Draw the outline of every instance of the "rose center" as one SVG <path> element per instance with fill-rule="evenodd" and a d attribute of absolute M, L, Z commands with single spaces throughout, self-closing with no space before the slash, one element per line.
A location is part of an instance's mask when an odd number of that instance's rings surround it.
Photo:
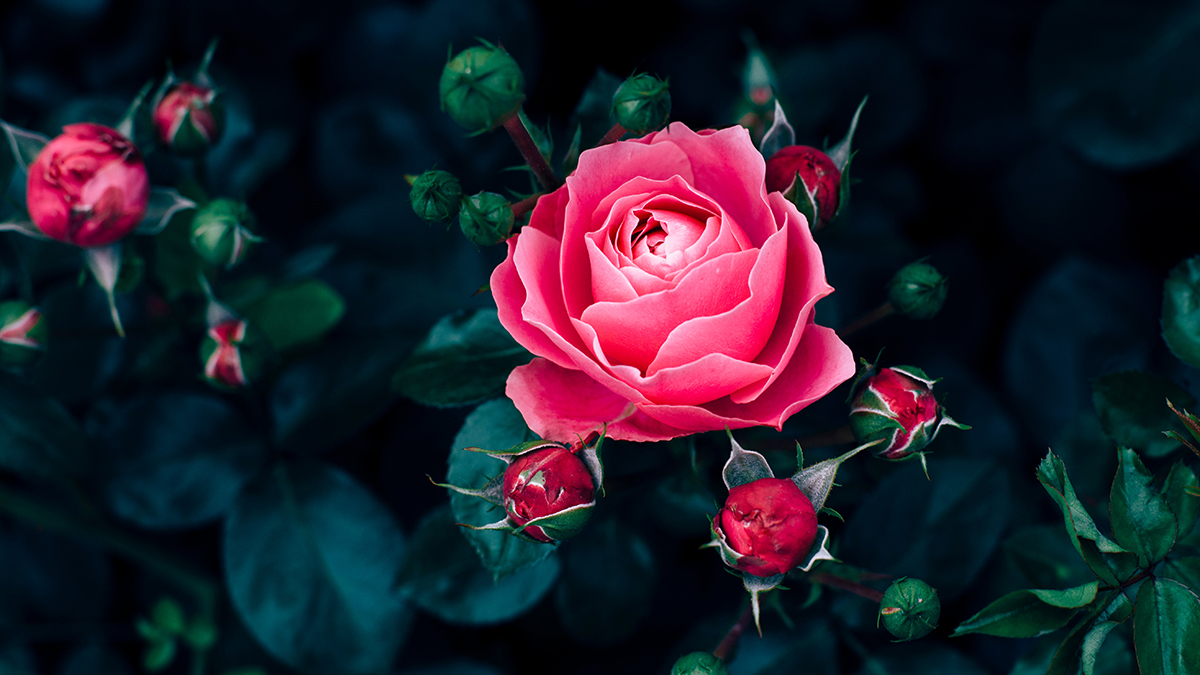
<path fill-rule="evenodd" d="M 646 255 L 651 255 L 664 259 L 668 259 L 695 243 L 703 235 L 704 224 L 692 216 L 660 209 L 639 209 L 632 212 L 639 221 L 630 234 L 632 256 L 634 260 Z"/>

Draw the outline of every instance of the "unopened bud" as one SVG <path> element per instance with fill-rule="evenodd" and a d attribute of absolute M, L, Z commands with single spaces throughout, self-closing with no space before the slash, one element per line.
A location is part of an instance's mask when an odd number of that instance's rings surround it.
<path fill-rule="evenodd" d="M 929 319 L 937 314 L 945 301 L 947 290 L 946 279 L 932 266 L 922 262 L 916 262 L 901 268 L 888 284 L 888 299 L 898 314 L 917 319 Z"/>
<path fill-rule="evenodd" d="M 731 488 L 726 501 L 713 520 L 712 531 L 736 556 L 736 560 L 725 559 L 726 564 L 746 573 L 762 577 L 784 574 L 804 561 L 818 533 L 817 517 L 812 502 L 791 479 L 763 478 Z"/>
<path fill-rule="evenodd" d="M 791 145 L 780 149 L 766 161 L 766 187 L 769 192 L 781 192 L 805 214 L 813 217 L 811 226 L 827 224 L 836 214 L 840 204 L 841 173 L 834 161 L 824 152 L 808 146 Z M 809 213 L 814 206 L 816 213 Z"/>
<path fill-rule="evenodd" d="M 173 85 L 154 106 L 152 115 L 159 141 L 170 150 L 184 155 L 197 155 L 206 151 L 220 139 L 225 125 L 225 115 L 224 108 L 215 89 L 192 82 L 183 82 Z"/>
<path fill-rule="evenodd" d="M 204 366 L 204 379 L 221 388 L 233 389 L 242 388 L 257 380 L 261 374 L 264 362 L 264 339 L 251 329 L 246 321 L 241 319 L 230 319 L 210 327 L 201 348 L 201 359 Z"/>
<path fill-rule="evenodd" d="M 494 129 L 516 114 L 524 100 L 524 78 L 518 64 L 503 48 L 485 43 L 462 51 L 447 63 L 442 72 L 439 87 L 442 108 L 460 125 L 475 133 Z"/>
<path fill-rule="evenodd" d="M 198 210 L 193 219 L 191 229 L 191 245 L 200 257 L 211 264 L 232 268 L 243 260 L 251 244 L 261 241 L 251 230 L 256 220 L 244 202 L 222 198 L 207 203 Z"/>
<path fill-rule="evenodd" d="M 892 368 L 884 368 L 859 382 L 850 413 L 850 427 L 857 441 L 865 443 L 879 439 L 887 439 L 874 450 L 878 456 L 895 460 L 907 458 L 921 452 L 935 437 L 943 425 L 968 428 L 949 417 L 933 395 L 932 388 L 935 382 L 920 369 L 909 366 L 897 366 Z"/>
<path fill-rule="evenodd" d="M 936 628 L 940 614 L 940 602 L 936 589 L 923 581 L 911 578 L 901 578 L 893 583 L 884 593 L 880 604 L 879 617 L 885 629 L 902 642 L 921 638 Z"/>
<path fill-rule="evenodd" d="M 510 202 L 500 194 L 487 192 L 482 192 L 465 199 L 458 215 L 460 227 L 469 240 L 479 246 L 488 246 L 502 242 L 510 236 L 515 221 Z"/>
<path fill-rule="evenodd" d="M 728 675 L 728 669 L 722 661 L 711 653 L 698 651 L 687 654 L 679 658 L 672 668 L 671 675 Z"/>
<path fill-rule="evenodd" d="M 666 123 L 670 113 L 671 103 L 668 82 L 642 72 L 625 80 L 615 93 L 613 100 L 612 109 L 616 122 L 633 134 L 640 135 L 660 128 Z"/>
<path fill-rule="evenodd" d="M 575 536 L 589 520 L 596 489 L 595 481 L 584 461 L 569 448 L 555 445 L 521 455 L 512 461 L 505 472 L 503 485 L 505 510 L 512 522 L 519 527 L 525 526 L 522 532 L 533 539 L 545 542 L 557 541 Z M 539 525 L 526 525 L 532 521 L 568 513 L 579 512 L 575 518 L 550 518 Z"/>
<path fill-rule="evenodd" d="M 44 350 L 48 331 L 44 317 L 40 310 L 22 301 L 14 300 L 0 303 L 0 368 L 7 368 L 25 366 L 37 359 Z"/>
<path fill-rule="evenodd" d="M 432 222 L 446 221 L 458 215 L 462 198 L 462 188 L 457 178 L 449 172 L 440 170 L 431 170 L 423 173 L 414 180 L 410 193 L 410 202 L 415 213 L 424 220 Z"/>

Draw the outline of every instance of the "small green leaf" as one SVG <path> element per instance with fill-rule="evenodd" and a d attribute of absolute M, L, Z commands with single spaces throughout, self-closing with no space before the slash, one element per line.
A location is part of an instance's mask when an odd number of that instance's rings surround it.
<path fill-rule="evenodd" d="M 156 627 L 168 635 L 176 635 L 183 632 L 185 625 L 185 620 L 182 609 L 176 601 L 170 598 L 161 598 L 152 610 L 151 619 Z"/>
<path fill-rule="evenodd" d="M 1093 582 L 1065 590 L 1021 590 L 1010 593 L 993 602 L 957 627 L 951 637 L 974 633 L 979 633 L 1011 638 L 1040 636 L 1065 626 L 1078 609 L 1094 602 L 1099 582 Z"/>
<path fill-rule="evenodd" d="M 1179 557 L 1173 554 L 1167 560 L 1162 571 L 1161 575 L 1179 581 L 1190 589 L 1194 593 L 1200 596 L 1200 557 Z"/>
<path fill-rule="evenodd" d="M 0 466 L 30 479 L 49 480 L 59 479 L 80 472 L 86 460 L 84 449 L 84 437 L 75 421 L 58 401 L 44 394 L 16 376 L 0 371 Z"/>
<path fill-rule="evenodd" d="M 175 656 L 177 645 L 175 639 L 167 639 L 153 642 L 148 645 L 143 657 L 143 667 L 148 671 L 152 673 L 161 671 L 170 666 Z"/>
<path fill-rule="evenodd" d="M 1132 573 L 1136 561 L 1135 557 L 1100 533 L 1093 520 L 1077 497 L 1061 459 L 1050 451 L 1038 466 L 1037 478 L 1063 513 L 1065 526 L 1072 543 L 1090 569 L 1108 584 L 1116 584 L 1125 579 Z"/>
<path fill-rule="evenodd" d="M 277 351 L 284 352 L 306 346 L 319 340 L 337 325 L 345 311 L 345 303 L 339 294 L 325 282 L 315 279 L 309 279 L 272 290 L 241 307 L 234 307 L 238 312 L 266 335 Z"/>
<path fill-rule="evenodd" d="M 1193 675 L 1200 660 L 1200 599 L 1183 585 L 1171 579 L 1158 578 L 1145 581 L 1138 590 L 1134 608 L 1133 633 L 1138 666 L 1141 675 Z"/>
<path fill-rule="evenodd" d="M 1094 675 L 1097 656 L 1108 634 L 1120 624 L 1113 621 L 1097 621 L 1088 631 L 1082 641 L 1080 649 L 1080 662 L 1083 675 Z"/>
<path fill-rule="evenodd" d="M 533 356 L 514 340 L 498 321 L 496 310 L 488 308 L 471 311 L 461 310 L 440 319 L 396 373 L 392 383 L 394 390 L 423 404 L 440 407 L 465 405 L 502 395 L 508 375 L 513 369 L 530 361 Z"/>
<path fill-rule="evenodd" d="M 1164 482 L 1162 493 L 1168 506 L 1177 518 L 1179 537 L 1185 536 L 1191 532 L 1200 513 L 1200 500 L 1187 493 L 1187 487 L 1197 485 L 1197 476 L 1182 460 L 1175 463 L 1170 469 Z"/>
<path fill-rule="evenodd" d="M 1163 338 L 1173 354 L 1189 366 L 1200 368 L 1200 256 L 1194 256 L 1182 261 L 1171 270 L 1164 283 L 1161 321 Z"/>
<path fill-rule="evenodd" d="M 1095 604 L 1090 612 L 1071 629 L 1052 657 L 1046 675 L 1078 675 L 1081 667 L 1081 649 L 1090 629 L 1098 621 L 1112 621 L 1120 623 L 1130 616 L 1132 604 L 1123 594 L 1120 589 L 1114 589 L 1104 598 Z"/>
<path fill-rule="evenodd" d="M 1153 373 L 1125 371 L 1103 375 L 1092 382 L 1093 403 L 1102 426 L 1107 434 L 1119 445 L 1137 448 L 1152 457 L 1163 456 L 1179 448 L 1178 442 L 1164 435 L 1162 431 L 1180 427 L 1175 416 L 1163 402 L 1166 398 L 1185 408 L 1195 406 L 1195 400 L 1187 391 L 1169 379 Z"/>
<path fill-rule="evenodd" d="M 1128 448 L 1120 448 L 1118 452 L 1119 466 L 1112 485 L 1109 510 L 1114 537 L 1120 545 L 1137 554 L 1139 565 L 1147 569 L 1164 558 L 1173 546 L 1178 534 L 1176 518 L 1161 493 L 1151 485 L 1152 477 L 1134 451 Z"/>

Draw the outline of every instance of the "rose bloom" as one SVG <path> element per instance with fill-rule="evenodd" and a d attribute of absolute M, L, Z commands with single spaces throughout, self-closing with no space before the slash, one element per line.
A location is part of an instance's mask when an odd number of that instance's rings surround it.
<path fill-rule="evenodd" d="M 785 573 L 803 562 L 817 534 L 817 518 L 812 503 L 791 479 L 765 478 L 731 488 L 725 504 L 715 517 L 713 526 L 724 538 L 729 547 L 744 557 L 737 562 L 736 569 L 755 575 L 767 577 Z"/>
<path fill-rule="evenodd" d="M 85 248 L 104 246 L 123 238 L 135 229 L 144 217 L 150 193 L 148 177 L 140 152 L 132 142 L 113 129 L 95 123 L 81 123 L 64 126 L 63 133 L 46 144 L 29 167 L 27 186 L 27 208 L 32 221 L 43 234 L 53 239 Z"/>
<path fill-rule="evenodd" d="M 501 324 L 523 345 L 539 357 L 511 372 L 506 389 L 532 430 L 545 438 L 566 441 L 607 424 L 607 436 L 623 440 L 658 441 L 703 431 L 763 425 L 781 428 L 786 419 L 855 374 L 852 353 L 831 329 L 813 323 L 814 304 L 834 289 L 826 282 L 822 258 L 805 219 L 783 195 L 765 190 L 765 162 L 743 127 L 695 132 L 675 122 L 667 130 L 585 151 L 563 187 L 539 199 L 527 226 L 508 242 L 508 257 L 490 276 Z"/>

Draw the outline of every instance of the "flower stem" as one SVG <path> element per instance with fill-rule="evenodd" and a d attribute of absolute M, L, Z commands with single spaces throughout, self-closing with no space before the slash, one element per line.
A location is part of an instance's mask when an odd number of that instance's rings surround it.
<path fill-rule="evenodd" d="M 820 571 L 811 573 L 809 577 L 812 582 L 852 592 L 875 603 L 881 602 L 883 596 L 882 592 L 858 583 L 827 572 Z"/>
<path fill-rule="evenodd" d="M 753 617 L 752 607 L 748 602 L 739 618 L 729 630 L 719 644 L 712 652 L 715 657 L 723 661 L 725 661 L 738 642 L 741 636 L 748 626 Z"/>
<path fill-rule="evenodd" d="M 844 338 L 868 326 L 893 314 L 895 310 L 890 300 L 836 332 L 838 336 Z"/>
<path fill-rule="evenodd" d="M 559 184 L 557 178 L 521 120 L 519 115 L 512 115 L 503 125 L 544 190 L 548 192 L 557 188 Z"/>
<path fill-rule="evenodd" d="M 617 123 L 603 136 L 597 144 L 596 147 L 603 146 L 615 142 L 625 135 L 627 131 L 621 124 Z"/>
<path fill-rule="evenodd" d="M 854 443 L 855 439 L 852 431 L 849 425 L 845 425 L 835 429 L 804 437 L 797 440 L 802 448 L 807 448 L 824 447 Z"/>
<path fill-rule="evenodd" d="M 544 193 L 533 195 L 518 202 L 512 204 L 511 208 L 513 212 L 514 218 L 518 218 L 526 213 L 531 212 L 536 205 L 537 201 Z"/>

